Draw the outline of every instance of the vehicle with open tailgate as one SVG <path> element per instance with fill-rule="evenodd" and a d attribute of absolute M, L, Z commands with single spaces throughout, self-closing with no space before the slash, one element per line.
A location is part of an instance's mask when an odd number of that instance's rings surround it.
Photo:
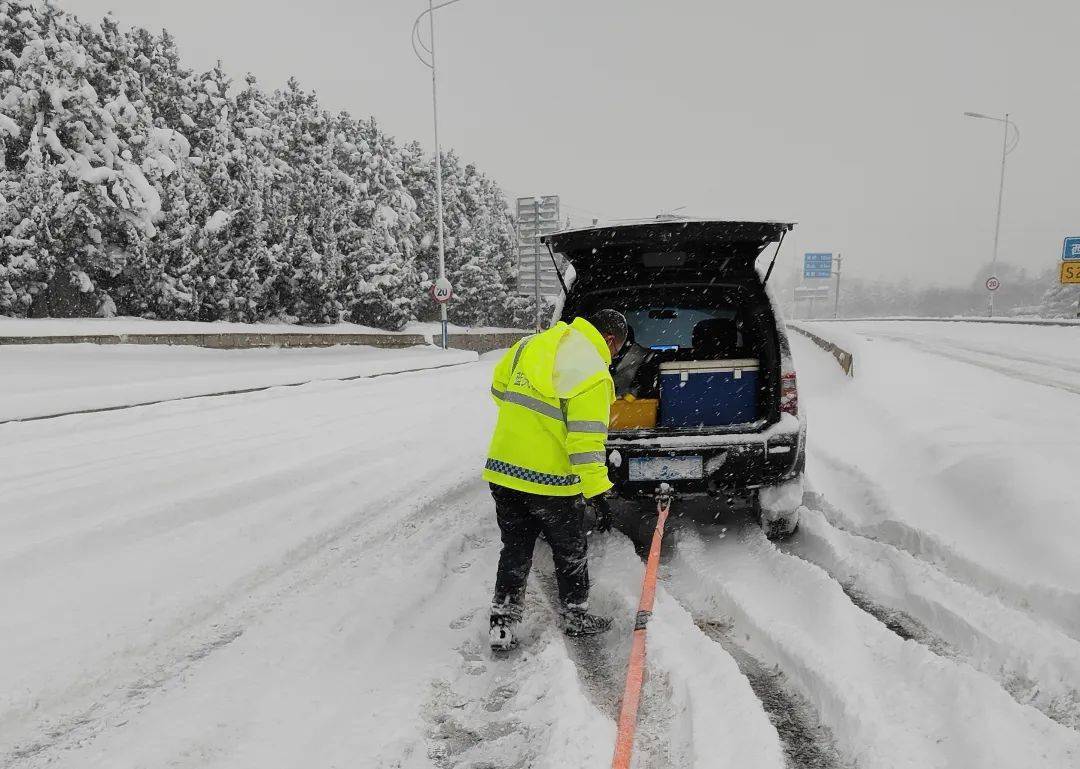
<path fill-rule="evenodd" d="M 766 288 L 783 236 L 794 227 L 789 223 L 661 219 L 556 232 L 542 239 L 569 266 L 562 276 L 566 291 L 555 317 L 569 320 L 608 306 L 626 314 L 632 337 L 612 365 L 618 398 L 613 407 L 607 459 L 616 496 L 628 499 L 652 494 L 660 481 L 670 483 L 681 496 L 713 497 L 718 505 L 752 505 L 770 537 L 782 537 L 796 530 L 805 460 L 806 423 L 799 410 L 796 375 L 783 322 Z M 759 273 L 757 259 L 775 244 L 775 252 L 768 268 Z"/>

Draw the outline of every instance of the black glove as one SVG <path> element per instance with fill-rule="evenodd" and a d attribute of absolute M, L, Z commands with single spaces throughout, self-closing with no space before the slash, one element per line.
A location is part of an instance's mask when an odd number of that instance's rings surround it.
<path fill-rule="evenodd" d="M 602 533 L 610 530 L 615 520 L 608 501 L 604 496 L 600 495 L 587 500 L 586 503 L 589 507 L 595 521 L 594 530 Z"/>

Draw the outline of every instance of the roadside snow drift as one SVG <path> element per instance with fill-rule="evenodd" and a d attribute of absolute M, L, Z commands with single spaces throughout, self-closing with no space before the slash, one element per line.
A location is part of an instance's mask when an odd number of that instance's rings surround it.
<path fill-rule="evenodd" d="M 833 362 L 805 339 L 794 338 L 801 388 L 810 426 L 808 473 L 812 484 L 832 505 L 831 522 L 883 540 L 944 566 L 949 573 L 1057 626 L 1075 638 L 1080 636 L 1080 519 L 1075 479 L 1080 446 L 1080 328 L 917 323 L 818 324 L 812 329 L 828 338 L 834 327 L 855 350 L 857 376 L 852 381 L 840 375 Z M 991 338 L 1001 337 L 990 362 Z M 1042 358 L 1041 369 L 1026 359 Z"/>

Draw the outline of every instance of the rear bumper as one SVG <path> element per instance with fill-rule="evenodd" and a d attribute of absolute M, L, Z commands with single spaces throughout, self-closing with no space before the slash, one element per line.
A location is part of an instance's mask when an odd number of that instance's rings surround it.
<path fill-rule="evenodd" d="M 622 438 L 617 432 L 610 434 L 608 441 L 608 471 L 616 494 L 625 497 L 651 495 L 660 483 L 660 479 L 630 480 L 631 459 L 644 457 L 703 457 L 704 478 L 689 480 L 666 480 L 679 494 L 706 494 L 718 496 L 741 496 L 754 489 L 787 481 L 802 472 L 805 462 L 805 422 L 785 414 L 784 420 L 760 432 L 741 434 L 706 434 L 640 438 Z"/>

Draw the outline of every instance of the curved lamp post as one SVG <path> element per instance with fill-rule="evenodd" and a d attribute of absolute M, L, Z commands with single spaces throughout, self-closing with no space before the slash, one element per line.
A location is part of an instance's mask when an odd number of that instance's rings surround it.
<path fill-rule="evenodd" d="M 437 4 L 429 0 L 429 8 L 421 13 L 414 22 L 411 39 L 414 52 L 419 60 L 432 71 L 432 94 L 435 152 L 437 228 L 438 236 L 439 276 L 440 283 L 446 281 L 443 212 L 441 153 L 438 135 L 437 84 L 435 44 L 434 10 L 459 2 L 461 0 L 446 0 Z M 440 307 L 442 348 L 446 349 L 448 345 L 448 331 L 447 302 L 441 302 Z M 420 35 L 419 27 L 425 16 L 428 16 L 430 48 L 425 44 Z"/>
<path fill-rule="evenodd" d="M 1011 121 L 1008 112 L 1002 117 L 992 116 L 974 112 L 963 112 L 964 116 L 979 119 L 990 120 L 1003 123 L 1004 131 L 999 190 L 995 228 L 992 264 L 992 272 L 996 274 L 1002 204 L 1006 161 L 1006 156 L 1015 149 L 1019 142 L 1019 130 L 1015 123 Z M 994 310 L 994 292 L 990 290 L 989 305 L 989 315 L 993 318 Z M 1010 126 L 1014 132 L 1010 142 Z"/>

